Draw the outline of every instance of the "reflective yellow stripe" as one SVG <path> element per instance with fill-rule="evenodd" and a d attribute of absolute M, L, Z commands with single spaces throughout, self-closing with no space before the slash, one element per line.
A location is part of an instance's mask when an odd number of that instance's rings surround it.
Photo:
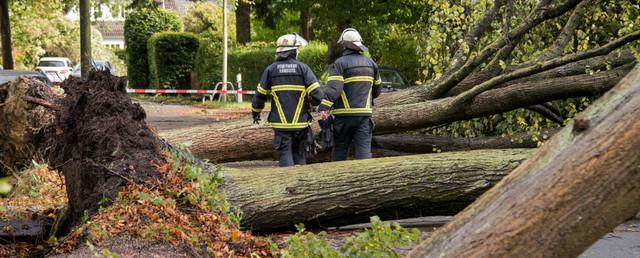
<path fill-rule="evenodd" d="M 285 116 L 276 93 L 272 91 L 273 101 L 276 105 L 278 110 L 279 118 L 280 116 L 280 121 L 284 123 L 287 123 L 286 116 Z"/>
<path fill-rule="evenodd" d="M 303 85 L 278 85 L 276 86 L 272 86 L 271 89 L 273 91 L 281 91 L 285 90 L 298 91 L 305 91 L 306 89 L 307 88 Z"/>
<path fill-rule="evenodd" d="M 257 90 L 260 94 L 267 95 L 269 94 L 269 91 L 265 89 L 260 85 L 262 84 L 258 84 L 257 89 Z"/>
<path fill-rule="evenodd" d="M 328 100 L 324 99 L 323 99 L 320 104 L 329 107 L 333 106 L 334 103 Z"/>
<path fill-rule="evenodd" d="M 375 85 L 379 85 L 383 83 L 382 82 L 379 78 L 378 80 L 375 80 L 374 83 Z"/>
<path fill-rule="evenodd" d="M 303 129 L 308 127 L 309 125 L 309 123 L 276 123 L 268 122 L 268 123 L 272 128 L 279 129 Z"/>
<path fill-rule="evenodd" d="M 340 114 L 370 114 L 372 113 L 372 109 L 368 108 L 346 108 L 344 109 L 335 109 L 330 113 L 339 115 Z"/>
<path fill-rule="evenodd" d="M 358 82 L 369 82 L 373 83 L 374 79 L 373 77 L 369 76 L 352 76 L 354 77 L 350 77 L 344 80 L 345 83 Z"/>
<path fill-rule="evenodd" d="M 262 110 L 263 109 L 252 108 L 252 111 L 255 112 L 261 112 Z"/>
<path fill-rule="evenodd" d="M 293 118 L 292 123 L 298 123 L 299 118 L 303 107 L 303 103 L 305 102 L 306 92 L 303 91 L 300 96 L 298 102 L 296 109 L 296 111 Z"/>
<path fill-rule="evenodd" d="M 319 87 L 319 83 L 318 82 L 311 84 L 306 90 L 307 94 L 309 94 Z"/>
<path fill-rule="evenodd" d="M 344 77 L 342 76 L 329 76 L 328 79 L 328 81 L 344 81 Z"/>
<path fill-rule="evenodd" d="M 370 88 L 368 94 L 367 100 L 365 101 L 367 101 L 365 107 L 370 109 L 371 107 L 371 102 L 372 92 L 372 88 Z"/>
<path fill-rule="evenodd" d="M 343 90 L 341 93 L 341 98 L 344 104 L 345 109 L 346 108 L 350 108 L 350 106 L 348 100 L 348 99 L 345 92 Z"/>

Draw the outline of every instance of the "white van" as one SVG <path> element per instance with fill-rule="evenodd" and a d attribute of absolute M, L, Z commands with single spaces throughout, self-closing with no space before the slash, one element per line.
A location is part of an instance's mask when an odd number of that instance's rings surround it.
<path fill-rule="evenodd" d="M 41 71 L 47 75 L 52 82 L 60 82 L 66 80 L 70 75 L 73 70 L 73 66 L 71 62 L 68 58 L 58 57 L 41 57 L 38 66 L 36 67 L 36 71 Z"/>

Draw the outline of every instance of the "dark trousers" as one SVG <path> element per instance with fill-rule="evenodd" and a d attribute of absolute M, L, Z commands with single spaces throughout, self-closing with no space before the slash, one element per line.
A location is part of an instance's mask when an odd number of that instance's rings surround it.
<path fill-rule="evenodd" d="M 333 125 L 333 134 L 334 144 L 332 152 L 332 161 L 338 161 L 347 160 L 349 153 L 351 144 L 354 143 L 355 155 L 355 159 L 368 159 L 372 157 L 371 150 L 372 134 L 374 125 L 371 117 L 361 116 L 336 116 Z"/>
<path fill-rule="evenodd" d="M 274 140 L 274 147 L 277 153 L 279 161 L 279 166 L 282 167 L 292 166 L 295 164 L 302 165 L 306 164 L 306 154 L 305 145 L 306 147 L 309 129 L 301 129 L 303 130 L 292 131 L 274 130 L 275 135 Z"/>

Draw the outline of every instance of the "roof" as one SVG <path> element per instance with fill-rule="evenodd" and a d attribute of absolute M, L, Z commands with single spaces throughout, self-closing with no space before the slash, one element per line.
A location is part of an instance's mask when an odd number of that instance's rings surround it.
<path fill-rule="evenodd" d="M 107 38 L 111 39 L 115 38 L 119 39 L 123 39 L 124 37 L 124 21 L 106 20 L 102 20 L 104 21 L 96 21 L 95 28 L 99 30 L 101 33 L 103 38 Z"/>
<path fill-rule="evenodd" d="M 70 61 L 69 58 L 61 57 L 42 57 L 38 60 L 43 61 Z"/>

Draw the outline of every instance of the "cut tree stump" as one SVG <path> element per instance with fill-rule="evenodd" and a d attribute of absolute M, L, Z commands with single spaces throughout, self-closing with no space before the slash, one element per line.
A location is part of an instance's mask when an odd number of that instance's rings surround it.
<path fill-rule="evenodd" d="M 596 101 L 549 141 L 530 158 L 441 229 L 411 252 L 408 257 L 576 257 L 598 239 L 624 221 L 632 217 L 640 208 L 640 68 L 636 68 L 612 90 Z"/>

